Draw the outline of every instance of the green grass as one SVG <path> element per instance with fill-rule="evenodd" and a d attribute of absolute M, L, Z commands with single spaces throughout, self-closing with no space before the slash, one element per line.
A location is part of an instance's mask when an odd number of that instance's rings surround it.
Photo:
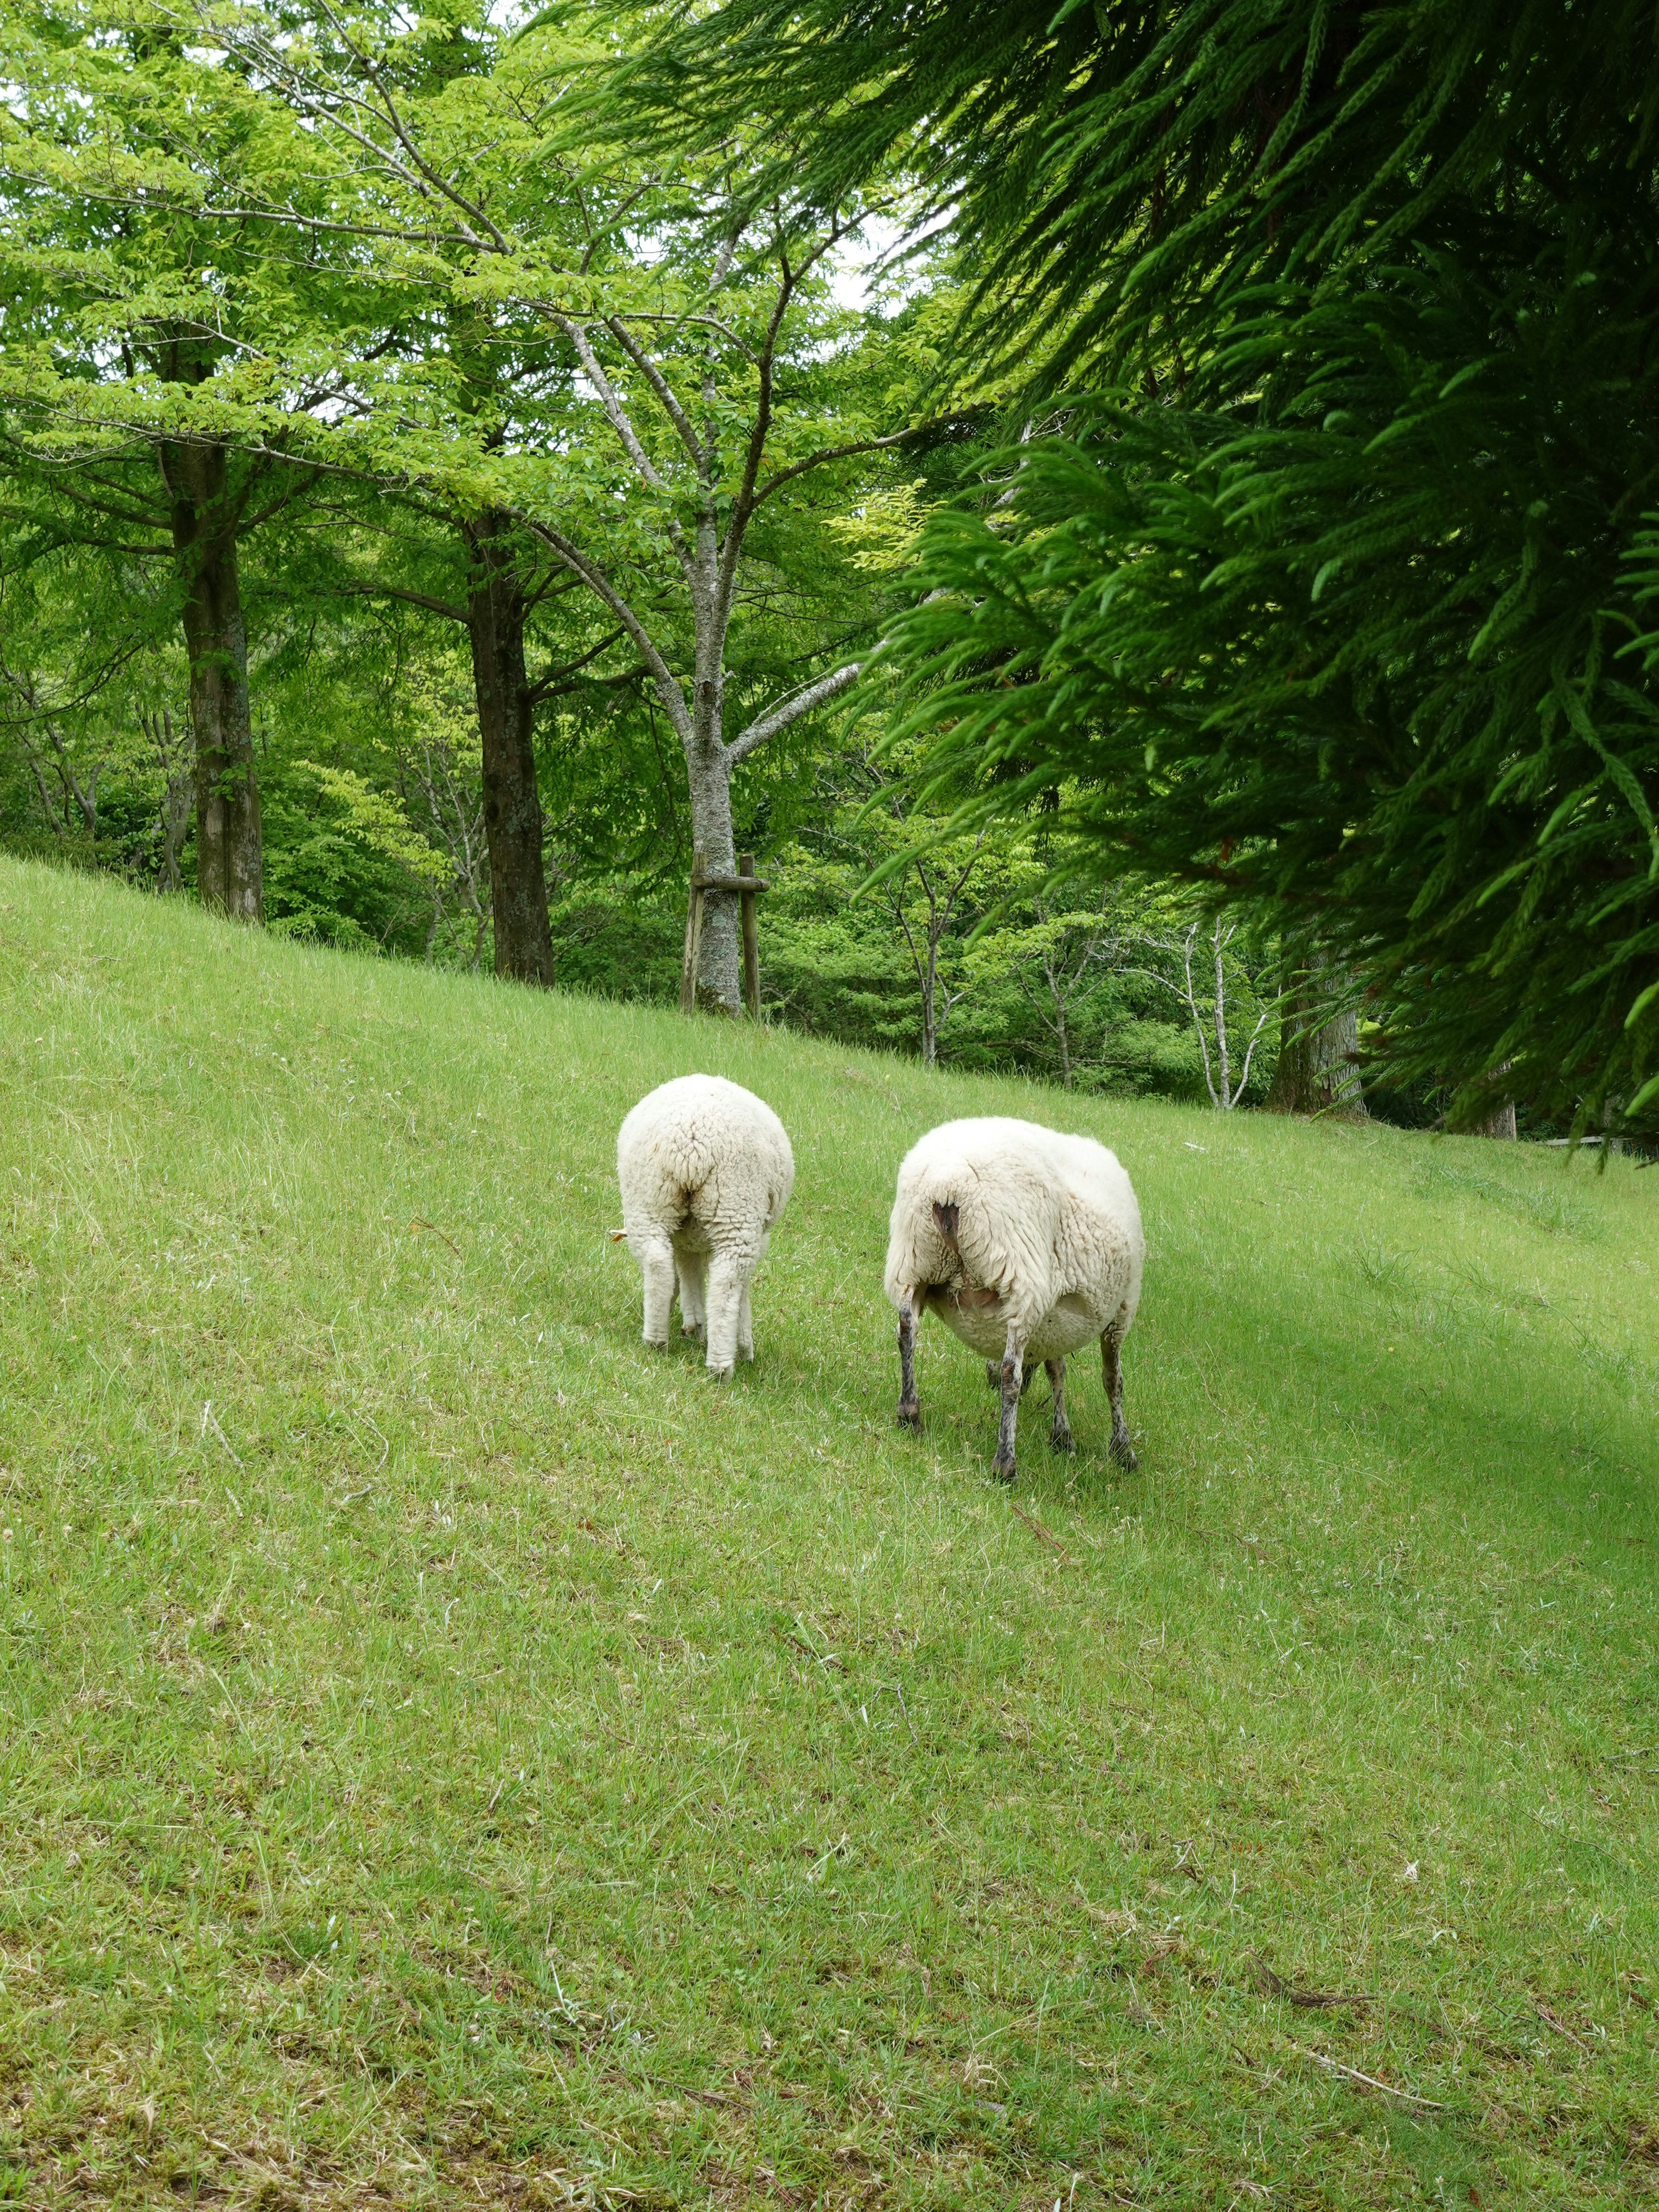
<path fill-rule="evenodd" d="M 111 886 L 0 864 L 0 2203 L 939 2207 L 1594 2205 L 1659 2191 L 1659 1625 L 1654 1607 L 1659 1409 L 1659 1173 L 1464 1139 L 1079 1101 L 790 1041 L 267 943 Z M 979 1363 L 930 1324 L 921 1341 L 922 1438 L 896 1432 L 896 1364 L 880 1270 L 896 1161 L 931 1121 L 987 1109 L 1029 1113 L 1110 1140 L 1142 1194 L 1152 1255 L 1126 1372 L 1139 1472 L 1113 1469 L 1097 1373 L 1078 1374 L 1073 1461 L 1048 1454 L 1037 1387 L 1012 1499 L 989 1480 L 994 1409 Z M 756 1296 L 758 1362 L 721 1390 L 689 1345 L 647 1353 L 612 1179 L 616 1124 L 643 1089 L 695 1065 L 750 1083 L 791 1127 L 799 1182 Z"/>

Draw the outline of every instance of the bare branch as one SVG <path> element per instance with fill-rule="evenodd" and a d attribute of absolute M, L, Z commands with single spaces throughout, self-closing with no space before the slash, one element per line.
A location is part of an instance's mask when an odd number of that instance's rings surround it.
<path fill-rule="evenodd" d="M 600 656 L 626 632 L 619 626 L 580 657 L 559 668 L 550 669 L 528 688 L 528 696 L 532 703 L 550 694 Z"/>
<path fill-rule="evenodd" d="M 628 324 L 641 323 L 665 325 L 672 330 L 689 327 L 709 329 L 722 337 L 752 365 L 759 366 L 760 356 L 742 336 L 721 317 L 690 310 L 670 312 L 631 308 L 622 311 L 617 319 Z"/>
<path fill-rule="evenodd" d="M 1272 1006 L 1264 1007 L 1251 1036 L 1246 1053 L 1243 1068 L 1233 1099 L 1235 1105 L 1247 1086 L 1251 1060 L 1256 1043 L 1273 1011 Z"/>
<path fill-rule="evenodd" d="M 794 696 L 778 703 L 754 721 L 724 749 L 728 761 L 734 764 L 790 724 L 846 689 L 862 672 L 863 663 L 849 663 L 811 684 Z"/>
<path fill-rule="evenodd" d="M 380 239 L 400 244 L 428 246 L 476 246 L 478 242 L 468 234 L 427 228 L 384 226 L 310 217 L 278 208 L 222 208 L 205 204 L 197 207 L 157 200 L 153 195 L 127 196 L 111 193 L 97 194 L 77 185 L 78 195 L 110 204 L 142 209 L 145 213 L 179 212 L 205 221 L 258 220 L 307 232 Z"/>
<path fill-rule="evenodd" d="M 467 610 L 434 596 L 405 587 L 368 582 L 353 582 L 335 586 L 341 595 L 394 599 L 420 606 L 457 623 L 465 623 L 468 619 Z"/>
<path fill-rule="evenodd" d="M 855 441 L 823 449 L 775 473 L 756 492 L 751 505 L 756 508 L 785 484 L 827 463 L 861 453 L 888 450 L 902 444 L 939 426 L 930 422 L 900 432 L 867 440 Z"/>
<path fill-rule="evenodd" d="M 327 0 L 318 0 L 319 7 L 361 68 L 380 99 L 380 110 L 348 92 L 337 92 L 336 96 L 350 100 L 355 106 L 366 106 L 391 129 L 421 181 L 485 234 L 471 234 L 467 242 L 505 253 L 511 251 L 507 239 L 482 207 L 471 200 L 424 158 L 373 57 L 354 37 Z M 329 119 L 356 138 L 418 189 L 416 179 L 404 165 L 392 161 L 386 149 L 365 139 L 342 122 L 331 106 L 327 110 Z M 304 82 L 289 65 L 274 54 L 272 58 L 292 83 Z"/>
<path fill-rule="evenodd" d="M 626 329 L 620 316 L 607 316 L 605 325 L 647 381 L 694 462 L 701 462 L 702 453 L 694 428 L 661 371 Z"/>
<path fill-rule="evenodd" d="M 621 445 L 646 486 L 667 501 L 672 493 L 642 446 L 631 420 L 580 324 L 558 309 L 544 311 L 569 339 L 586 376 L 598 395 Z M 666 515 L 667 532 L 673 549 L 689 580 L 694 560 L 680 523 L 670 507 Z"/>

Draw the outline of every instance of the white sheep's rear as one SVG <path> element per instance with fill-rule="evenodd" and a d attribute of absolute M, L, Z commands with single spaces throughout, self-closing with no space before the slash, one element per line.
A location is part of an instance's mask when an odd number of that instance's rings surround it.
<path fill-rule="evenodd" d="M 627 1115 L 618 1133 L 617 1164 L 627 1242 L 644 1275 L 643 1340 L 657 1347 L 668 1342 L 671 1307 L 678 1283 L 684 1334 L 706 1336 L 706 1365 L 719 1376 L 730 1376 L 737 1357 L 754 1358 L 750 1287 L 770 1234 L 792 1192 L 794 1166 L 789 1140 L 778 1116 L 757 1096 L 722 1078 L 696 1074 L 673 1079 L 649 1093 Z"/>
<path fill-rule="evenodd" d="M 902 1385 L 897 1416 L 901 1426 L 921 1426 L 914 1368 L 915 1328 L 928 1310 L 987 1361 L 988 1377 L 1000 1389 L 1001 1413 L 995 1471 L 1006 1481 L 1013 1478 L 1018 1411 L 1028 1359 L 1043 1361 L 1054 1394 L 1050 1441 L 1062 1451 L 1073 1446 L 1063 1398 L 1066 1357 L 1097 1338 L 1112 1416 L 1111 1449 L 1127 1467 L 1136 1465 L 1123 1413 L 1121 1349 L 1139 1303 L 1146 1251 L 1139 1208 L 1130 1179 L 1113 1153 L 1094 1140 L 1009 1117 L 947 1122 L 921 1138 L 900 1166 L 885 1272 L 886 1295 L 898 1310 Z"/>

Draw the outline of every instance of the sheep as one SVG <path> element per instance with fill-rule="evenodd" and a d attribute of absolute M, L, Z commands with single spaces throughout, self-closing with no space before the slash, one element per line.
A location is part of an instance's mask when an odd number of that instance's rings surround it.
<path fill-rule="evenodd" d="M 968 1346 L 986 1357 L 988 1379 L 1000 1390 L 1002 1409 L 994 1471 L 1006 1483 L 1014 1478 L 1017 1415 L 1027 1356 L 1043 1361 L 1052 1389 L 1051 1443 L 1063 1452 L 1073 1449 L 1064 1396 L 1065 1357 L 1098 1336 L 1112 1419 L 1111 1452 L 1128 1469 L 1137 1466 L 1122 1409 L 1121 1346 L 1139 1302 L 1146 1242 L 1130 1177 L 1112 1152 L 1090 1138 L 1060 1133 L 1015 1118 L 993 1117 L 949 1122 L 930 1131 L 910 1150 L 899 1168 L 885 1272 L 885 1295 L 897 1310 L 902 1388 L 896 1418 L 901 1427 L 921 1427 L 913 1360 L 916 1322 L 929 1309 Z"/>
<path fill-rule="evenodd" d="M 751 1092 L 720 1077 L 694 1073 L 669 1081 L 647 1095 L 629 1112 L 619 1130 L 617 1156 L 626 1238 L 643 1275 L 643 1339 L 653 1347 L 665 1346 L 677 1279 L 684 1335 L 706 1335 L 706 1366 L 720 1380 L 731 1377 L 737 1356 L 754 1358 L 750 1286 L 770 1234 L 792 1194 L 794 1169 L 788 1136 L 772 1109 Z"/>

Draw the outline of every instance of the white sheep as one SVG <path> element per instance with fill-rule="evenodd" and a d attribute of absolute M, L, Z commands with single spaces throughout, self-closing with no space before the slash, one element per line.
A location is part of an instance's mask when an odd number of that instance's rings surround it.
<path fill-rule="evenodd" d="M 1146 1243 L 1130 1177 L 1112 1152 L 1090 1138 L 1060 1133 L 1018 1119 L 994 1117 L 952 1121 L 929 1131 L 910 1151 L 899 1168 L 885 1273 L 885 1294 L 896 1309 L 902 1387 L 896 1416 L 901 1426 L 921 1426 L 914 1370 L 915 1334 L 920 1314 L 931 1309 L 959 1339 L 986 1358 L 988 1377 L 1001 1389 L 1001 1416 L 995 1468 L 1004 1481 L 1014 1478 L 1017 1414 L 1027 1357 L 1044 1362 L 1053 1392 L 1052 1443 L 1060 1450 L 1073 1447 L 1064 1400 L 1065 1357 L 1098 1337 L 1112 1418 L 1111 1450 L 1127 1468 L 1137 1465 L 1122 1412 L 1121 1345 L 1139 1305 Z"/>
<path fill-rule="evenodd" d="M 626 1239 L 644 1277 L 643 1340 L 655 1347 L 668 1342 L 670 1309 L 678 1280 L 684 1334 L 706 1334 L 706 1364 L 717 1376 L 730 1376 L 738 1354 L 753 1359 L 750 1286 L 770 1233 L 789 1200 L 795 1170 L 787 1132 L 769 1107 L 746 1089 L 719 1077 L 693 1074 L 669 1081 L 644 1097 L 624 1118 L 617 1139 L 617 1164 Z"/>

